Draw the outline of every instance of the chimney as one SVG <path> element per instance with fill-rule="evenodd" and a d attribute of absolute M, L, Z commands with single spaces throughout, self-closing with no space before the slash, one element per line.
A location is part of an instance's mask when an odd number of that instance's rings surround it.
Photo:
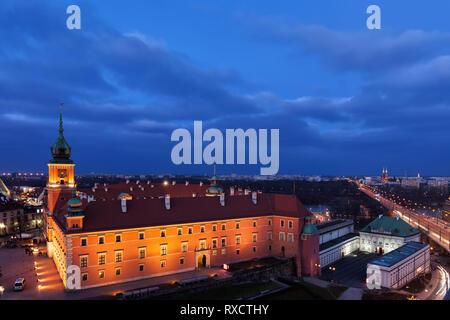
<path fill-rule="evenodd" d="M 127 203 L 126 205 L 127 200 L 125 199 L 121 199 L 121 205 L 122 213 L 126 213 L 127 211 Z"/>
<path fill-rule="evenodd" d="M 222 192 L 222 194 L 220 194 L 220 202 L 221 206 L 225 206 L 225 196 Z"/>
<path fill-rule="evenodd" d="M 189 184 L 188 180 L 187 182 L 186 180 L 185 185 L 188 186 Z"/>
<path fill-rule="evenodd" d="M 170 195 L 168 194 L 166 194 L 164 198 L 165 200 L 165 206 L 166 210 L 170 210 Z"/>
<path fill-rule="evenodd" d="M 255 206 L 257 203 L 257 194 L 256 192 L 252 192 L 252 201 Z"/>
<path fill-rule="evenodd" d="M 230 187 L 230 195 L 233 196 L 234 196 L 234 190 L 235 192 L 234 187 Z"/>

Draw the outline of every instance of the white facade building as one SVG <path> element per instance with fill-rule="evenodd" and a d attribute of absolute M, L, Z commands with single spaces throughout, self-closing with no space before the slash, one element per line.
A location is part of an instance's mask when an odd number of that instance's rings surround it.
<path fill-rule="evenodd" d="M 359 249 L 359 236 L 354 231 L 354 223 L 352 220 L 340 219 L 322 223 L 315 225 L 320 235 L 320 244 L 319 248 L 320 252 L 320 264 L 321 268 L 326 266 Z"/>
<path fill-rule="evenodd" d="M 380 288 L 399 289 L 420 275 L 426 273 L 430 272 L 430 247 L 428 244 L 424 244 L 417 242 L 408 242 L 408 243 L 399 248 L 368 263 L 367 268 L 367 277 L 366 281 L 369 288 Z"/>
<path fill-rule="evenodd" d="M 394 250 L 402 246 L 406 243 L 411 241 L 420 242 L 420 232 L 398 217 L 379 216 L 378 218 L 373 221 L 361 230 L 360 231 L 360 250 L 368 252 L 376 252 L 380 254 L 384 254 Z"/>

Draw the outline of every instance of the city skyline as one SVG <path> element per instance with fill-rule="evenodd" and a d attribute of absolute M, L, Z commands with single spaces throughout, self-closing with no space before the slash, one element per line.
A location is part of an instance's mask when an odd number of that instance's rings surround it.
<path fill-rule="evenodd" d="M 81 30 L 69 30 L 65 27 L 66 9 L 70 2 L 31 1 L 23 2 L 1 1 L 0 35 L 5 40 L 0 55 L 0 100 L 2 172 L 45 172 L 45 164 L 51 156 L 49 148 L 57 136 L 59 102 L 64 101 L 64 135 L 74 151 L 73 156 L 79 174 L 94 172 L 117 174 L 210 174 L 212 166 L 188 165 L 176 166 L 170 160 L 170 150 L 176 144 L 170 141 L 170 133 L 177 128 L 192 130 L 193 120 L 201 120 L 206 128 L 269 128 L 280 128 L 280 174 L 347 176 L 380 175 L 382 168 L 388 168 L 390 175 L 450 176 L 447 158 L 450 152 L 446 146 L 449 136 L 450 98 L 447 93 L 450 80 L 447 70 L 449 65 L 450 31 L 445 14 L 450 5 L 441 0 L 422 8 L 418 2 L 399 2 L 376 1 L 382 11 L 382 30 L 371 31 L 365 28 L 367 1 L 349 1 L 344 5 L 325 1 L 321 4 L 288 2 L 275 6 L 267 1 L 257 7 L 255 1 L 247 4 L 198 2 L 194 5 L 178 1 L 172 6 L 139 3 L 125 12 L 120 1 L 110 1 L 107 6 L 86 1 L 78 1 L 83 16 Z M 258 174 L 260 165 L 218 165 L 218 174 Z M 408 16 L 403 12 L 408 3 Z"/>

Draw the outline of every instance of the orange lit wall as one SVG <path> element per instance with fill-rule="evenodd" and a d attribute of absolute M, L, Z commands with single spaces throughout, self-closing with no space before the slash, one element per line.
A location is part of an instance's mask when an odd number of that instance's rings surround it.
<path fill-rule="evenodd" d="M 157 227 L 107 231 L 103 232 L 71 234 L 65 235 L 70 238 L 71 248 L 69 248 L 71 260 L 69 264 L 80 266 L 81 257 L 88 257 L 88 267 L 80 267 L 82 273 L 87 274 L 87 280 L 81 281 L 81 287 L 85 288 L 181 272 L 196 269 L 204 254 L 208 266 L 220 266 L 225 263 L 229 263 L 268 256 L 298 257 L 300 253 L 299 244 L 299 231 L 301 227 L 298 218 L 275 216 L 236 219 Z M 122 262 L 115 262 L 117 250 L 122 250 Z M 106 254 L 105 264 L 99 266 L 99 254 Z M 167 255 L 161 255 L 161 245 L 167 245 Z M 145 248 L 145 258 L 139 258 L 139 248 Z M 200 240 L 205 240 L 206 250 L 200 250 Z M 182 252 L 182 242 L 188 242 L 187 252 Z M 279 232 L 285 232 L 284 241 L 279 240 Z M 117 234 L 122 236 L 121 242 L 114 242 Z M 99 244 L 99 236 L 104 236 L 105 244 Z M 81 239 L 87 239 L 87 246 L 81 246 Z M 139 232 L 144 232 L 144 239 L 139 240 Z M 99 277 L 99 270 L 104 270 L 104 278 Z M 213 248 L 213 239 L 217 239 L 217 248 Z M 188 234 L 188 227 L 193 227 L 193 234 Z M 288 242 L 288 233 L 292 234 L 292 242 Z M 272 232 L 272 240 L 269 240 L 268 232 Z M 144 267 L 143 271 L 138 271 L 141 263 Z M 120 275 L 116 275 L 116 268 L 120 268 Z M 235 242 L 240 234 L 240 245 Z M 226 239 L 225 246 L 222 246 L 222 238 Z M 178 228 L 182 228 L 182 234 L 178 235 Z M 184 258 L 184 263 L 180 264 L 180 258 Z M 281 220 L 284 220 L 284 227 L 281 227 Z M 290 229 L 288 221 L 293 221 Z M 160 236 L 164 229 L 165 237 Z M 239 221 L 239 230 L 235 227 Z M 212 231 L 215 224 L 217 231 Z M 165 267 L 160 265 L 165 260 Z M 255 240 L 252 235 L 257 235 Z M 225 224 L 225 230 L 221 229 Z M 204 226 L 204 232 L 200 231 Z"/>

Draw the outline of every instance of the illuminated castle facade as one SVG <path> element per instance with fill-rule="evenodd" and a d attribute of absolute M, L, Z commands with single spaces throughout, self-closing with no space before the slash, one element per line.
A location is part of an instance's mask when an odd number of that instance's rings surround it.
<path fill-rule="evenodd" d="M 129 182 L 108 186 L 104 185 L 81 191 L 77 191 L 74 179 L 74 162 L 70 160 L 71 150 L 63 135 L 62 115 L 60 114 L 59 137 L 51 149 L 53 158 L 49 163 L 49 178 L 47 189 L 45 214 L 48 254 L 54 261 L 66 288 L 68 279 L 72 279 L 67 273 L 67 269 L 79 268 L 81 276 L 80 283 L 82 289 L 177 273 L 269 256 L 294 258 L 297 275 L 314 276 L 320 274 L 319 249 L 319 235 L 312 226 L 310 214 L 295 196 L 252 192 L 238 193 L 233 190 L 228 193 L 218 186 L 215 174 L 209 187 L 200 185 L 177 185 L 135 182 Z"/>

